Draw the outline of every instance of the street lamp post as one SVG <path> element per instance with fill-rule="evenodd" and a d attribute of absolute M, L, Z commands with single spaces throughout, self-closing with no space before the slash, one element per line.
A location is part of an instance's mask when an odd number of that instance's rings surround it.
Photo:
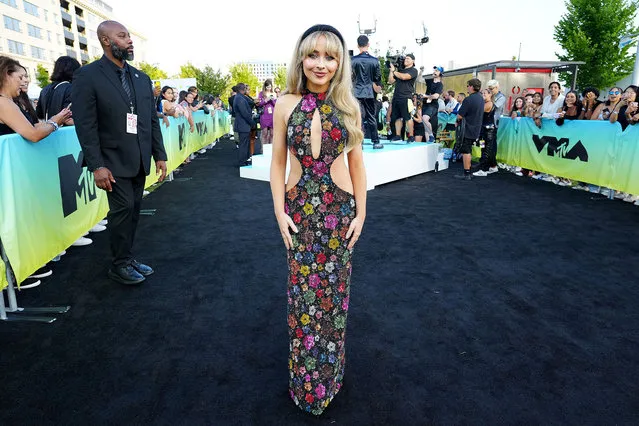
<path fill-rule="evenodd" d="M 634 69 L 632 77 L 632 85 L 639 85 L 639 41 L 637 44 L 637 50 L 635 58 Z M 627 45 L 633 42 L 633 41 L 639 34 L 639 33 L 635 34 L 622 36 L 618 47 L 622 48 Z"/>

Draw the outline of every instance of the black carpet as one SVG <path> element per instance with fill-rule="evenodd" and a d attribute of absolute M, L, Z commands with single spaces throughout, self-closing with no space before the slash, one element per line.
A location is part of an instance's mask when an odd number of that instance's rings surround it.
<path fill-rule="evenodd" d="M 143 216 L 136 243 L 137 259 L 155 266 L 156 272 L 141 288 L 126 288 L 107 280 L 108 233 L 93 234 L 94 245 L 71 249 L 40 287 L 18 293 L 21 306 L 71 304 L 73 309 L 53 324 L 0 323 L 0 424 L 7 425 L 236 425 L 313 425 L 488 424 L 639 425 L 639 207 L 504 173 L 464 183 L 451 178 L 457 168 L 384 185 L 368 193 L 368 217 L 355 253 L 348 328 L 345 386 L 319 420 L 300 411 L 287 396 L 286 254 L 274 220 L 269 183 L 238 178 L 234 143 L 224 142 L 186 167 L 177 177 L 193 179 L 166 183 L 144 199 L 143 209 L 157 208 L 156 216 Z"/>

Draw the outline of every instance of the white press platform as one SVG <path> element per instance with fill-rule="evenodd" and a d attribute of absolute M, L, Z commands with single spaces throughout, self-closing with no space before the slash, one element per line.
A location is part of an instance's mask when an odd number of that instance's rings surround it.
<path fill-rule="evenodd" d="M 431 171 L 443 170 L 448 168 L 448 160 L 444 160 L 444 154 L 439 152 L 439 144 L 414 142 L 410 144 L 401 141 L 393 143 L 382 140 L 385 148 L 374 150 L 369 139 L 364 141 L 364 160 L 367 177 L 367 189 L 371 190 L 380 185 Z M 263 145 L 263 155 L 253 155 L 252 160 L 252 166 L 240 167 L 240 177 L 264 181 L 270 181 L 271 145 Z M 288 176 L 289 167 L 287 162 L 286 176 Z"/>

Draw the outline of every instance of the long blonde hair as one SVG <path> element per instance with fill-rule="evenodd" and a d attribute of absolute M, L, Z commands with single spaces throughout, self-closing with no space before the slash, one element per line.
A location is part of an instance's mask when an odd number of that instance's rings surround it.
<path fill-rule="evenodd" d="M 288 69 L 286 93 L 301 94 L 305 88 L 306 79 L 303 69 L 303 62 L 306 57 L 315 50 L 317 39 L 321 36 L 326 37 L 326 49 L 328 53 L 336 58 L 338 62 L 338 67 L 330 83 L 327 93 L 327 98 L 343 115 L 344 124 L 348 133 L 348 140 L 344 152 L 348 152 L 363 141 L 364 135 L 361 129 L 361 116 L 359 104 L 353 94 L 350 57 L 346 52 L 346 47 L 334 33 L 325 31 L 317 31 L 309 35 L 304 39 L 299 37 Z"/>

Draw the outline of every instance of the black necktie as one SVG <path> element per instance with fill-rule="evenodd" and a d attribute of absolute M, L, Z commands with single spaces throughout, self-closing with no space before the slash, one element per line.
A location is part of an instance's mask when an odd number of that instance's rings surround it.
<path fill-rule="evenodd" d="M 123 88 L 127 95 L 130 102 L 132 103 L 132 98 L 131 91 L 126 73 L 124 69 L 120 69 L 119 72 L 120 78 Z"/>

